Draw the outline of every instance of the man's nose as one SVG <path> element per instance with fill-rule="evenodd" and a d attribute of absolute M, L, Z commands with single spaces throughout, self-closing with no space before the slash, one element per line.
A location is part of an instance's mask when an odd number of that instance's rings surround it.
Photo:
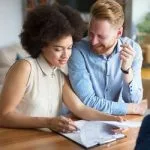
<path fill-rule="evenodd" d="M 91 42 L 92 45 L 95 45 L 99 43 L 98 39 L 95 35 L 95 37 L 92 37 Z"/>

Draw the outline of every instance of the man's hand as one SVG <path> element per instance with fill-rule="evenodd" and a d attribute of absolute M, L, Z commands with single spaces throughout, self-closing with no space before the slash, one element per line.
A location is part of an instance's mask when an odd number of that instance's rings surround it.
<path fill-rule="evenodd" d="M 142 100 L 142 102 L 138 104 L 128 104 L 128 114 L 135 114 L 144 115 L 145 111 L 146 113 L 147 107 L 147 100 Z"/>
<path fill-rule="evenodd" d="M 120 53 L 120 57 L 122 61 L 121 68 L 124 70 L 129 70 L 127 69 L 131 68 L 133 61 L 134 58 L 136 53 L 134 49 L 133 51 L 133 48 L 129 45 L 126 43 L 122 45 L 121 44 L 122 49 Z"/>

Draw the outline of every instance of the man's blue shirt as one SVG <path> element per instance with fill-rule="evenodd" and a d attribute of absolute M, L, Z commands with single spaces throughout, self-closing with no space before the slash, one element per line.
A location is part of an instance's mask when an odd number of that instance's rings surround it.
<path fill-rule="evenodd" d="M 68 64 L 69 68 L 69 78 L 74 91 L 78 95 L 82 102 L 88 106 L 107 113 L 112 114 L 119 115 L 127 113 L 127 103 L 137 103 L 141 100 L 143 95 L 143 91 L 141 79 L 141 69 L 143 57 L 142 56 L 142 52 L 140 46 L 132 40 L 126 37 L 118 39 L 118 42 L 112 54 L 108 57 L 102 55 L 98 55 L 93 52 L 90 48 L 89 42 L 87 38 L 84 39 L 74 45 L 71 57 Z M 129 84 L 125 83 L 123 78 L 123 74 L 121 70 L 121 62 L 119 57 L 121 48 L 120 45 L 126 42 L 129 43 L 136 52 L 136 55 L 133 62 L 132 67 L 134 76 L 132 82 Z"/>

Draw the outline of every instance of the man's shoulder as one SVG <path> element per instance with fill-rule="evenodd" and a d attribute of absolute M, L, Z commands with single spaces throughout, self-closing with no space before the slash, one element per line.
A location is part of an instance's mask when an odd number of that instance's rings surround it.
<path fill-rule="evenodd" d="M 80 40 L 80 41 L 75 43 L 73 46 L 73 50 L 83 51 L 87 51 L 89 48 L 89 41 L 87 37 L 84 38 Z"/>
<path fill-rule="evenodd" d="M 141 48 L 139 44 L 135 41 L 127 37 L 122 37 L 120 38 L 121 44 L 125 44 L 126 43 L 132 46 L 132 48 L 136 51 L 142 50 L 141 49 Z"/>
<path fill-rule="evenodd" d="M 121 37 L 120 39 L 122 44 L 126 44 L 125 43 L 132 45 L 130 46 L 139 45 L 137 42 L 132 39 L 131 39 L 128 37 Z"/>

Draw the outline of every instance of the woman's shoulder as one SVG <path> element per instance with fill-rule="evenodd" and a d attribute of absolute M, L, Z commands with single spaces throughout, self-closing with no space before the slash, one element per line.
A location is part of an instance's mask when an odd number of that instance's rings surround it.
<path fill-rule="evenodd" d="M 28 81 L 30 74 L 31 70 L 31 66 L 30 63 L 25 60 L 19 60 L 15 62 L 10 68 L 7 73 L 5 77 L 5 83 L 8 84 L 24 84 L 26 85 Z"/>
<path fill-rule="evenodd" d="M 9 73 L 13 74 L 14 73 L 19 73 L 20 71 L 21 75 L 23 73 L 29 73 L 31 70 L 31 63 L 28 61 L 24 59 L 23 59 L 16 61 L 10 68 L 8 72 Z"/>

